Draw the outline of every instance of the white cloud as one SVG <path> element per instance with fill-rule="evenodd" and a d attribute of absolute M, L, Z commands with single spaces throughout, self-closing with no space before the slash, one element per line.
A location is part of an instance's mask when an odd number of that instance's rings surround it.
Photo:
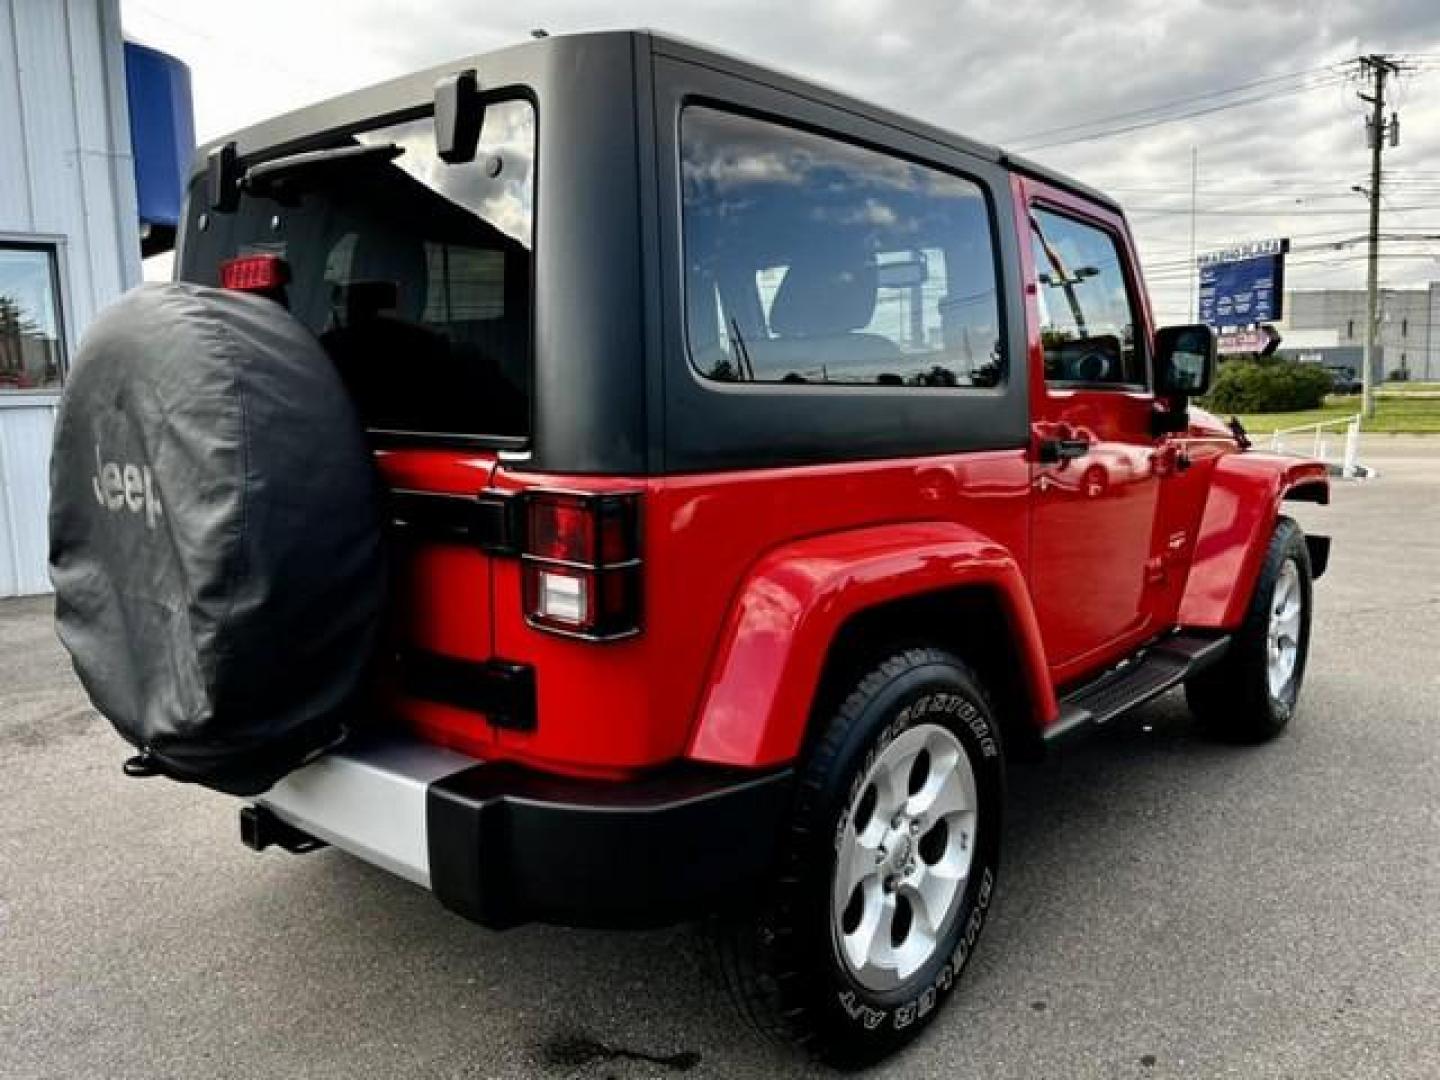
<path fill-rule="evenodd" d="M 424 66 L 523 39 L 534 26 L 558 32 L 650 25 L 817 80 L 962 133 L 1006 144 L 1022 136 L 1339 61 L 1365 50 L 1431 55 L 1429 66 L 1401 83 L 1402 145 L 1385 156 L 1396 177 L 1384 220 L 1386 230 L 1440 232 L 1440 6 L 1427 0 L 1124 0 L 1061 3 L 1031 0 L 703 0 L 683 6 L 654 0 L 605 5 L 555 0 L 503 6 L 480 0 L 228 0 L 121 0 L 127 33 L 189 61 L 193 74 L 199 135 L 208 138 L 276 113 Z M 1348 188 L 1367 179 L 1363 121 L 1353 86 L 1332 85 L 1302 93 L 1272 94 L 1266 102 L 1100 140 L 1038 150 L 1032 156 L 1112 193 L 1129 208 L 1160 318 L 1172 321 L 1187 316 L 1191 147 L 1197 148 L 1200 180 L 1196 234 L 1200 250 L 1251 237 L 1289 235 L 1300 245 L 1358 235 L 1365 230 L 1364 200 Z M 1363 284 L 1363 245 L 1291 258 L 1291 287 Z M 1440 277 L 1440 261 L 1388 257 L 1383 269 L 1386 284 L 1398 286 Z"/>

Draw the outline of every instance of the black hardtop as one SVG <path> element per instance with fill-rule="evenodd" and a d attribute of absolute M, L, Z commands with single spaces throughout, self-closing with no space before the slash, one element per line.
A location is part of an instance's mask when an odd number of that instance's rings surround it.
<path fill-rule="evenodd" d="M 499 443 L 477 435 L 476 442 L 503 450 L 507 464 L 560 474 L 651 475 L 1017 447 L 1028 443 L 1025 325 L 1011 285 L 1020 275 L 1019 237 L 1003 224 L 1011 211 L 1008 175 L 1020 171 L 1112 208 L 1106 197 L 1000 150 L 801 79 L 674 38 L 634 30 L 535 39 L 473 58 L 456 60 L 265 121 L 229 137 L 246 166 L 325 145 L 362 130 L 422 117 L 430 111 L 438 80 L 472 67 L 484 92 L 533 100 L 536 107 L 530 358 L 533 374 L 528 437 Z M 681 285 L 677 178 L 664 163 L 675 150 L 671 120 L 652 113 L 681 105 L 688 94 L 717 99 L 802 125 L 834 126 L 837 137 L 880 141 L 982 177 L 1000 223 L 994 237 L 1008 377 L 998 386 L 965 390 L 880 385 L 832 388 L 758 384 L 738 388 L 703 379 L 684 360 L 688 349 L 677 299 Z M 180 235 L 180 276 L 206 272 L 185 257 L 189 229 L 206 207 L 189 205 Z M 804 397 L 806 423 L 796 424 L 796 397 Z M 212 142 L 196 158 L 197 177 L 204 170 Z"/>
<path fill-rule="evenodd" d="M 630 38 L 636 54 L 650 53 L 707 67 L 876 121 L 946 147 L 965 152 L 1070 191 L 1119 211 L 1119 204 L 1099 190 L 1027 158 L 813 82 L 686 39 L 649 30 L 615 30 L 562 35 L 535 39 L 481 54 L 454 60 L 276 116 L 200 146 L 192 170 L 203 171 L 210 150 L 233 140 L 241 156 L 278 156 L 300 148 L 319 135 L 370 126 L 379 118 L 397 118 L 424 108 L 431 98 L 437 79 L 471 67 L 477 70 L 482 87 L 496 85 L 487 75 L 498 68 L 505 73 L 504 83 L 513 81 L 508 72 L 531 67 L 562 71 L 565 54 L 602 40 Z"/>

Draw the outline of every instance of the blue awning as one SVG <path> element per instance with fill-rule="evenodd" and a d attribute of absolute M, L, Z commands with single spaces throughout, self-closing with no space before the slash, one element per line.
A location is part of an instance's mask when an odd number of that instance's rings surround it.
<path fill-rule="evenodd" d="M 146 239 L 146 254 L 171 247 L 183 200 L 185 184 L 195 148 L 190 69 L 176 58 L 133 42 L 126 42 L 124 48 L 131 140 L 142 237 Z M 151 240 L 162 240 L 158 246 Z"/>

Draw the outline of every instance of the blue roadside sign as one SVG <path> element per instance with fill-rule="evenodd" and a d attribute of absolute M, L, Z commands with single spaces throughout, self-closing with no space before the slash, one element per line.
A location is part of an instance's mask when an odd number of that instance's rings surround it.
<path fill-rule="evenodd" d="M 1272 240 L 1248 244 L 1200 257 L 1198 311 L 1201 321 L 1213 327 L 1244 327 L 1280 319 L 1283 313 L 1284 262 L 1289 240 Z"/>

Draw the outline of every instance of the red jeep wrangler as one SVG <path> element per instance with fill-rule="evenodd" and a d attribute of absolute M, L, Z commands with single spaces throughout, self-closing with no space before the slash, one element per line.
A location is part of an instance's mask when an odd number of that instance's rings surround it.
<path fill-rule="evenodd" d="M 55 456 L 54 555 L 60 630 L 95 701 L 142 751 L 126 765 L 245 794 L 242 835 L 252 848 L 334 845 L 430 889 L 445 906 L 482 924 L 638 925 L 716 913 L 723 971 L 757 1024 L 845 1065 L 874 1060 L 914 1037 L 953 990 L 996 898 L 1004 767 L 1181 685 L 1205 725 L 1242 743 L 1274 737 L 1293 714 L 1306 663 L 1312 588 L 1329 548 L 1281 513 L 1283 500 L 1328 501 L 1322 465 L 1252 451 L 1242 435 L 1187 404 L 1210 385 L 1215 343 L 1205 326 L 1155 329 L 1125 216 L 1108 197 L 1023 159 L 789 77 L 650 33 L 609 33 L 539 40 L 352 94 L 243 131 L 201 153 L 182 229 L 176 283 L 139 289 L 96 327 L 70 381 Z"/>

